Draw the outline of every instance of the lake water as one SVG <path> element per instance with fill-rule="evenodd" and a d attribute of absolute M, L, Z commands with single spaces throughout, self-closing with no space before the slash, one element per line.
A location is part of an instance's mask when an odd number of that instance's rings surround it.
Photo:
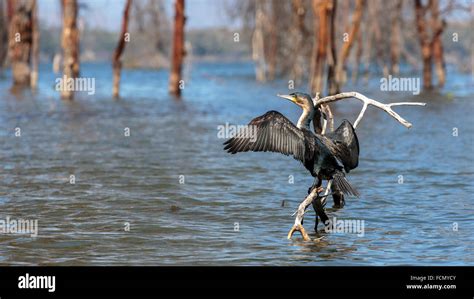
<path fill-rule="evenodd" d="M 327 207 L 328 215 L 340 219 L 364 220 L 365 235 L 319 233 L 320 241 L 304 242 L 297 233 L 291 241 L 285 238 L 295 219 L 291 215 L 302 200 L 313 180 L 301 164 L 290 157 L 272 153 L 248 153 L 230 155 L 222 150 L 223 139 L 217 137 L 217 127 L 226 123 L 244 124 L 269 110 L 278 110 L 296 122 L 300 112 L 295 106 L 274 96 L 288 91 L 285 80 L 260 85 L 254 81 L 252 63 L 218 64 L 197 63 L 185 70 L 185 87 L 182 101 L 175 101 L 167 95 L 168 71 L 124 70 L 122 80 L 122 97 L 118 102 L 111 99 L 111 70 L 108 64 L 83 64 L 82 76 L 95 78 L 96 95 L 79 94 L 74 102 L 62 102 L 54 88 L 55 77 L 49 65 L 41 65 L 39 89 L 36 94 L 13 95 L 8 91 L 11 83 L 9 71 L 0 81 L 0 219 L 37 219 L 39 228 L 38 235 L 0 234 L 0 264 L 5 265 L 474 265 L 474 206 L 473 201 L 474 153 L 474 86 L 469 74 L 450 73 L 443 93 L 423 93 L 415 97 L 409 93 L 381 92 L 376 78 L 367 86 L 345 86 L 346 91 L 354 89 L 383 102 L 406 101 L 423 101 L 429 104 L 425 107 L 396 107 L 396 111 L 414 125 L 408 130 L 382 111 L 370 107 L 357 130 L 361 148 L 359 167 L 349 174 L 349 179 L 362 194 L 360 198 L 348 198 L 344 209 L 332 209 L 330 200 Z M 336 126 L 343 117 L 354 121 L 360 108 L 360 101 L 351 100 L 335 104 Z M 305 227 L 313 238 L 314 211 L 310 208 L 306 214 Z M 21 137 L 15 137 L 15 128 L 21 128 Z M 123 136 L 126 128 L 130 129 L 130 137 Z M 75 179 L 75 185 L 70 183 L 71 174 Z"/>

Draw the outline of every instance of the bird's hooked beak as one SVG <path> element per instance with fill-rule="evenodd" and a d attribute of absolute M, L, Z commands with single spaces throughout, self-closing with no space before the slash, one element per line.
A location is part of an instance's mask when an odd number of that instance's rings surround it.
<path fill-rule="evenodd" d="M 294 103 L 296 103 L 296 97 L 294 96 L 289 95 L 285 95 L 277 94 L 277 96 L 288 100 Z"/>

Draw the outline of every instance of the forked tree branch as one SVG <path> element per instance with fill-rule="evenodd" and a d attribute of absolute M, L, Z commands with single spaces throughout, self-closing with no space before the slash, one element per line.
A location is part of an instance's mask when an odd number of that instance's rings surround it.
<path fill-rule="evenodd" d="M 329 128 L 331 132 L 334 131 L 334 119 L 331 108 L 327 105 L 320 105 L 321 111 L 324 115 L 323 120 L 323 126 L 321 130 L 321 135 L 325 135 L 327 128 L 329 122 Z M 319 99 L 319 92 L 317 92 L 315 96 L 312 99 L 314 107 L 317 107 L 317 102 Z"/>
<path fill-rule="evenodd" d="M 392 110 L 392 106 L 425 106 L 427 103 L 415 102 L 399 102 L 386 104 L 378 102 L 363 95 L 357 92 L 346 92 L 338 94 L 317 99 L 317 98 L 313 100 L 315 106 L 327 104 L 333 102 L 344 99 L 355 98 L 363 102 L 363 106 L 353 126 L 356 128 L 363 116 L 368 106 L 371 105 L 381 109 L 394 118 L 403 125 L 408 128 L 409 128 L 413 125 L 404 119 L 399 114 Z"/>

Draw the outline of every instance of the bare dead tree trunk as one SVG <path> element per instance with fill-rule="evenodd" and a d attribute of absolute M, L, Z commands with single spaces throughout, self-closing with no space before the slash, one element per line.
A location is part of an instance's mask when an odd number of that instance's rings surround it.
<path fill-rule="evenodd" d="M 67 80 L 78 78 L 79 74 L 79 32 L 77 26 L 77 19 L 78 9 L 77 0 L 62 0 L 63 22 L 62 38 L 63 58 L 63 77 Z M 63 82 L 63 87 L 61 91 L 61 97 L 64 99 L 73 99 L 74 95 L 74 91 L 66 87 L 66 82 Z"/>
<path fill-rule="evenodd" d="M 30 86 L 31 67 L 30 67 L 33 38 L 32 31 L 32 19 L 34 4 L 34 0 L 17 0 L 11 2 L 13 13 L 10 24 L 9 37 L 9 52 L 12 69 L 13 81 L 13 87 L 25 87 Z"/>
<path fill-rule="evenodd" d="M 122 19 L 122 26 L 119 40 L 113 56 L 113 87 L 112 94 L 113 92 L 113 97 L 118 98 L 119 96 L 120 86 L 121 70 L 122 66 L 121 57 L 126 45 L 127 39 L 128 28 L 129 14 L 132 0 L 127 0 L 125 6 Z"/>
<path fill-rule="evenodd" d="M 420 0 L 414 0 L 415 8 L 416 24 L 420 42 L 421 50 L 423 65 L 423 84 L 424 88 L 428 89 L 432 88 L 432 54 L 430 42 L 429 37 L 427 30 L 427 23 L 425 18 L 427 7 L 422 4 Z"/>
<path fill-rule="evenodd" d="M 8 32 L 9 24 L 6 12 L 7 12 L 7 9 L 6 0 L 0 0 L 0 76 L 3 71 L 4 64 L 7 56 L 8 50 Z"/>
<path fill-rule="evenodd" d="M 316 49 L 313 53 L 315 61 L 314 72 L 311 77 L 311 90 L 313 94 L 319 93 L 323 93 L 324 83 L 323 78 L 326 63 L 327 49 L 329 41 L 329 24 L 328 20 L 332 7 L 332 1 L 317 0 L 313 0 L 312 4 L 313 12 L 314 16 L 318 16 L 319 23 L 315 21 L 315 33 L 316 37 L 314 45 Z"/>
<path fill-rule="evenodd" d="M 38 11 L 37 1 L 33 0 L 34 2 L 33 6 L 32 21 L 32 58 L 31 56 L 32 64 L 32 68 L 30 81 L 30 85 L 32 89 L 36 89 L 37 87 L 38 75 L 39 53 L 40 30 L 39 26 Z"/>
<path fill-rule="evenodd" d="M 401 50 L 401 54 L 404 59 L 411 65 L 412 69 L 416 70 L 419 69 L 418 60 L 413 53 L 410 53 L 406 48 L 402 47 Z"/>
<path fill-rule="evenodd" d="M 7 9 L 6 13 L 7 15 L 7 19 L 9 23 L 10 23 L 13 17 L 14 12 L 15 8 L 15 1 L 17 0 L 6 0 Z"/>
<path fill-rule="evenodd" d="M 342 44 L 341 50 L 340 50 L 338 58 L 338 64 L 336 68 L 336 78 L 340 85 L 345 81 L 345 64 L 348 57 L 354 41 L 358 34 L 365 4 L 365 0 L 357 0 L 356 5 L 353 16 L 351 29 L 348 35 L 348 40 Z"/>
<path fill-rule="evenodd" d="M 337 9 L 337 0 L 333 0 L 332 8 L 330 14 L 329 38 L 329 49 L 330 49 L 328 57 L 328 90 L 329 94 L 335 94 L 340 92 L 340 88 L 338 83 L 336 79 L 337 53 L 336 32 L 335 22 Z"/>
<path fill-rule="evenodd" d="M 164 42 L 163 44 L 164 39 L 161 34 L 163 26 L 165 28 L 165 22 L 163 22 L 165 11 L 163 4 L 161 0 L 148 0 L 148 4 L 145 8 L 151 17 L 151 23 L 152 25 L 154 42 L 156 50 L 159 51 L 164 50 Z M 141 17 L 143 19 L 139 21 L 139 26 L 145 26 L 141 23 L 147 18 Z M 140 18 L 140 15 L 144 13 L 141 10 L 138 14 L 138 18 Z M 136 8 L 143 10 L 138 4 Z"/>
<path fill-rule="evenodd" d="M 311 53 L 311 60 L 309 82 L 309 89 L 313 96 L 319 91 L 315 91 L 316 87 L 315 88 L 317 69 L 317 61 L 318 51 L 319 35 L 318 37 L 319 29 L 319 4 L 318 0 L 312 0 L 311 4 L 312 8 L 313 30 L 313 43 Z"/>
<path fill-rule="evenodd" d="M 442 34 L 446 25 L 445 21 L 440 18 L 439 8 L 439 4 L 438 0 L 431 0 L 429 3 L 434 28 L 433 29 L 433 35 L 431 45 L 431 50 L 433 57 L 434 62 L 438 80 L 438 86 L 443 87 L 445 83 L 445 66 L 442 39 Z"/>
<path fill-rule="evenodd" d="M 254 4 L 256 5 L 255 12 L 255 27 L 254 32 L 252 38 L 252 57 L 256 64 L 256 80 L 260 82 L 266 82 L 266 65 L 265 56 L 264 33 L 264 18 L 263 1 L 258 1 Z"/>
<path fill-rule="evenodd" d="M 398 76 L 399 74 L 399 63 L 401 51 L 400 49 L 401 45 L 401 32 L 400 27 L 401 13 L 403 4 L 403 0 L 398 0 L 395 4 L 395 8 L 392 15 L 391 30 L 391 45 L 390 49 L 391 53 L 390 52 L 391 62 L 391 74 Z"/>
<path fill-rule="evenodd" d="M 364 68 L 364 78 L 365 84 L 368 84 L 370 73 L 370 69 L 372 52 L 372 48 L 373 36 L 372 36 L 369 31 L 369 36 L 367 37 L 367 41 L 365 57 Z"/>
<path fill-rule="evenodd" d="M 173 40 L 172 61 L 170 77 L 169 86 L 169 92 L 174 95 L 178 97 L 181 95 L 182 85 L 182 67 L 185 54 L 184 41 L 184 35 L 185 17 L 184 13 L 185 5 L 185 0 L 175 0 L 175 12 L 174 31 Z"/>
<path fill-rule="evenodd" d="M 290 34 L 292 53 L 291 57 L 293 58 L 292 64 L 291 75 L 295 82 L 300 82 L 304 75 L 305 70 L 304 67 L 305 66 L 304 59 L 304 47 L 305 43 L 304 42 L 305 38 L 308 34 L 305 24 L 304 19 L 305 21 L 306 9 L 303 0 L 293 0 L 291 5 L 292 9 L 292 21 L 293 23 L 291 27 Z"/>
<path fill-rule="evenodd" d="M 365 57 L 365 68 L 364 73 L 365 83 L 368 84 L 370 75 L 370 69 L 372 62 L 373 52 L 377 58 L 377 50 L 372 48 L 374 48 L 373 43 L 377 43 L 376 37 L 377 35 L 376 31 L 379 30 L 376 19 L 377 14 L 375 5 L 376 4 L 372 2 L 377 0 L 368 0 L 368 12 L 369 16 L 368 21 L 369 22 L 368 26 L 369 28 L 368 32 L 367 45 L 367 49 Z"/>
<path fill-rule="evenodd" d="M 357 38 L 357 47 L 355 55 L 355 63 L 352 74 L 352 80 L 355 84 L 358 80 L 359 72 L 362 54 L 363 54 L 363 45 L 362 34 L 363 30 L 359 30 Z"/>
<path fill-rule="evenodd" d="M 371 36 L 372 35 L 370 42 L 373 43 L 373 48 L 375 48 L 374 55 L 375 53 L 375 60 L 377 64 L 385 76 L 389 75 L 388 74 L 388 68 L 385 61 L 383 45 L 383 41 L 380 21 L 381 7 L 382 1 L 376 0 L 370 0 L 368 6 Z M 373 59 L 369 54 L 368 60 Z M 367 51 L 371 52 L 372 48 Z"/>
<path fill-rule="evenodd" d="M 277 27 L 279 15 L 279 5 L 276 0 L 271 1 L 272 17 L 272 26 L 270 26 L 269 40 L 268 61 L 268 76 L 269 80 L 275 80 L 278 49 L 278 29 Z"/>
<path fill-rule="evenodd" d="M 342 1 L 341 9 L 342 7 L 341 14 L 343 16 L 349 16 L 351 1 Z M 339 33 L 348 32 L 349 30 L 349 21 L 348 23 L 349 18 L 345 17 L 343 17 L 341 21 L 341 26 L 339 27 L 343 30 Z"/>

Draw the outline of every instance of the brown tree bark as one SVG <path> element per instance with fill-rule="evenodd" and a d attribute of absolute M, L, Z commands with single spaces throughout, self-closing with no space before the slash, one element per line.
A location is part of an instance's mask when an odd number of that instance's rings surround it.
<path fill-rule="evenodd" d="M 185 0 L 175 0 L 175 14 L 174 31 L 173 40 L 172 61 L 170 77 L 169 86 L 169 92 L 174 95 L 179 97 L 181 94 L 181 90 L 180 86 L 181 84 L 182 66 L 185 54 L 184 41 L 184 35 L 185 17 L 184 13 L 185 5 Z"/>
<path fill-rule="evenodd" d="M 432 53 L 438 80 L 438 86 L 443 87 L 445 83 L 445 68 L 444 53 L 442 41 L 442 34 L 446 25 L 445 21 L 440 18 L 439 8 L 439 4 L 438 0 L 431 0 L 429 3 L 434 28 L 433 29 L 433 35 L 431 45 L 431 51 Z"/>
<path fill-rule="evenodd" d="M 315 38 L 313 54 L 313 58 L 314 64 L 313 73 L 311 77 L 311 90 L 313 94 L 319 93 L 323 93 L 324 85 L 323 77 L 326 64 L 327 49 L 329 41 L 329 18 L 332 8 L 332 1 L 318 0 L 313 0 L 312 5 L 314 16 L 318 16 L 317 19 L 320 22 L 317 22 L 315 17 Z"/>
<path fill-rule="evenodd" d="M 388 68 L 386 64 L 385 53 L 383 45 L 384 40 L 382 35 L 381 24 L 384 20 L 380 20 L 380 14 L 382 13 L 383 7 L 380 7 L 385 3 L 378 0 L 370 0 L 368 4 L 368 8 L 370 27 L 370 34 L 369 38 L 370 40 L 369 44 L 373 42 L 374 53 L 377 64 L 382 72 L 383 72 L 384 76 L 388 76 Z M 372 57 L 369 55 L 367 58 L 369 63 L 371 61 Z M 367 65 L 367 80 L 369 75 L 368 68 L 371 66 Z M 370 54 L 372 49 L 368 47 L 368 53 Z"/>
<path fill-rule="evenodd" d="M 33 0 L 34 2 L 33 6 L 32 19 L 32 47 L 31 66 L 32 68 L 30 81 L 30 85 L 32 89 L 36 89 L 37 87 L 38 75 L 39 53 L 40 30 L 39 26 L 38 11 L 37 1 Z"/>
<path fill-rule="evenodd" d="M 418 32 L 423 64 L 423 85 L 426 90 L 432 88 L 432 51 L 429 36 L 427 30 L 427 23 L 425 18 L 427 7 L 422 4 L 421 0 L 415 0 L 414 4 L 415 6 L 415 13 L 417 30 Z"/>
<path fill-rule="evenodd" d="M 391 28 L 391 45 L 390 49 L 391 65 L 391 74 L 398 76 L 399 74 L 399 63 L 401 51 L 401 31 L 400 27 L 401 13 L 403 4 L 403 0 L 398 0 L 395 4 L 395 8 L 392 15 Z"/>
<path fill-rule="evenodd" d="M 280 15 L 280 11 L 279 6 L 281 4 L 276 1 L 278 0 L 272 0 L 271 3 L 272 17 L 271 15 L 272 22 L 272 26 L 270 26 L 269 40 L 268 59 L 267 58 L 268 64 L 268 77 L 270 81 L 275 79 L 277 64 L 278 45 L 279 43 L 277 23 L 278 25 L 278 19 Z"/>
<path fill-rule="evenodd" d="M 0 75 L 3 70 L 3 67 L 7 56 L 8 50 L 8 31 L 9 25 L 7 17 L 7 8 L 6 1 L 4 0 L 0 0 Z"/>
<path fill-rule="evenodd" d="M 13 82 L 13 87 L 25 87 L 30 86 L 31 67 L 30 67 L 33 38 L 32 31 L 32 20 L 34 4 L 34 0 L 18 0 L 10 2 L 10 7 L 13 11 L 10 22 L 9 39 L 9 52 L 12 70 Z"/>
<path fill-rule="evenodd" d="M 305 3 L 301 0 L 293 0 L 291 4 L 292 14 L 292 23 L 290 32 L 291 46 L 292 56 L 291 54 L 292 61 L 291 78 L 296 82 L 300 82 L 304 75 L 305 70 L 304 68 L 305 64 L 304 62 L 305 41 L 308 34 L 305 24 L 305 20 L 306 10 Z"/>
<path fill-rule="evenodd" d="M 358 80 L 359 76 L 359 71 L 361 62 L 361 58 L 363 53 L 363 41 L 362 34 L 363 30 L 362 29 L 358 31 L 357 42 L 357 47 L 355 55 L 355 62 L 354 67 L 352 73 L 352 80 L 355 84 Z"/>
<path fill-rule="evenodd" d="M 366 43 L 366 49 L 364 61 L 364 69 L 363 73 L 365 84 L 368 84 L 370 74 L 370 70 L 372 51 L 373 36 L 372 36 L 371 32 L 368 32 L 368 35 Z"/>
<path fill-rule="evenodd" d="M 113 87 L 112 94 L 113 92 L 113 97 L 118 98 L 119 96 L 120 86 L 121 70 L 122 66 L 121 57 L 126 45 L 126 35 L 128 31 L 129 14 L 132 0 L 127 0 L 125 6 L 122 19 L 122 26 L 119 40 L 116 48 L 114 52 L 112 63 L 113 63 Z"/>
<path fill-rule="evenodd" d="M 357 0 L 355 9 L 353 15 L 352 24 L 351 29 L 348 35 L 348 41 L 343 42 L 338 58 L 338 64 L 336 70 L 336 76 L 337 80 L 341 85 L 345 81 L 345 77 L 344 70 L 346 61 L 349 56 L 354 41 L 358 34 L 365 4 L 365 0 Z"/>
<path fill-rule="evenodd" d="M 152 32 L 153 42 L 157 51 L 165 51 L 166 44 L 165 39 L 162 35 L 163 30 L 166 26 L 166 12 L 162 0 L 148 0 L 148 4 L 143 8 L 149 15 L 151 20 L 152 28 L 146 28 Z M 142 23 L 148 18 L 142 15 L 143 20 L 139 20 L 139 26 L 146 26 Z M 141 14 L 145 13 L 141 10 L 137 16 L 139 19 Z M 135 5 L 135 7 L 144 10 L 138 6 L 141 5 Z"/>
<path fill-rule="evenodd" d="M 79 74 L 79 32 L 77 26 L 77 21 L 78 9 L 77 0 L 62 0 L 63 24 L 62 36 L 63 60 L 63 76 L 66 80 L 78 78 Z M 66 86 L 66 82 L 63 82 L 63 87 L 61 91 L 61 97 L 64 99 L 73 99 L 74 95 L 74 91 L 64 87 Z"/>
<path fill-rule="evenodd" d="M 264 25 L 265 18 L 263 6 L 263 2 L 258 0 L 255 4 L 255 27 L 252 38 L 252 57 L 255 62 L 256 80 L 260 82 L 266 82 L 266 61 L 265 52 Z"/>
<path fill-rule="evenodd" d="M 335 94 L 340 92 L 340 88 L 338 83 L 336 79 L 337 53 L 336 45 L 336 30 L 335 23 L 337 8 L 337 0 L 333 0 L 332 8 L 330 13 L 329 38 L 329 47 L 330 51 L 327 53 L 329 54 L 328 59 L 328 94 Z"/>
<path fill-rule="evenodd" d="M 7 19 L 10 24 L 11 21 L 14 13 L 16 0 L 6 0 L 7 9 L 6 13 L 7 15 Z"/>

